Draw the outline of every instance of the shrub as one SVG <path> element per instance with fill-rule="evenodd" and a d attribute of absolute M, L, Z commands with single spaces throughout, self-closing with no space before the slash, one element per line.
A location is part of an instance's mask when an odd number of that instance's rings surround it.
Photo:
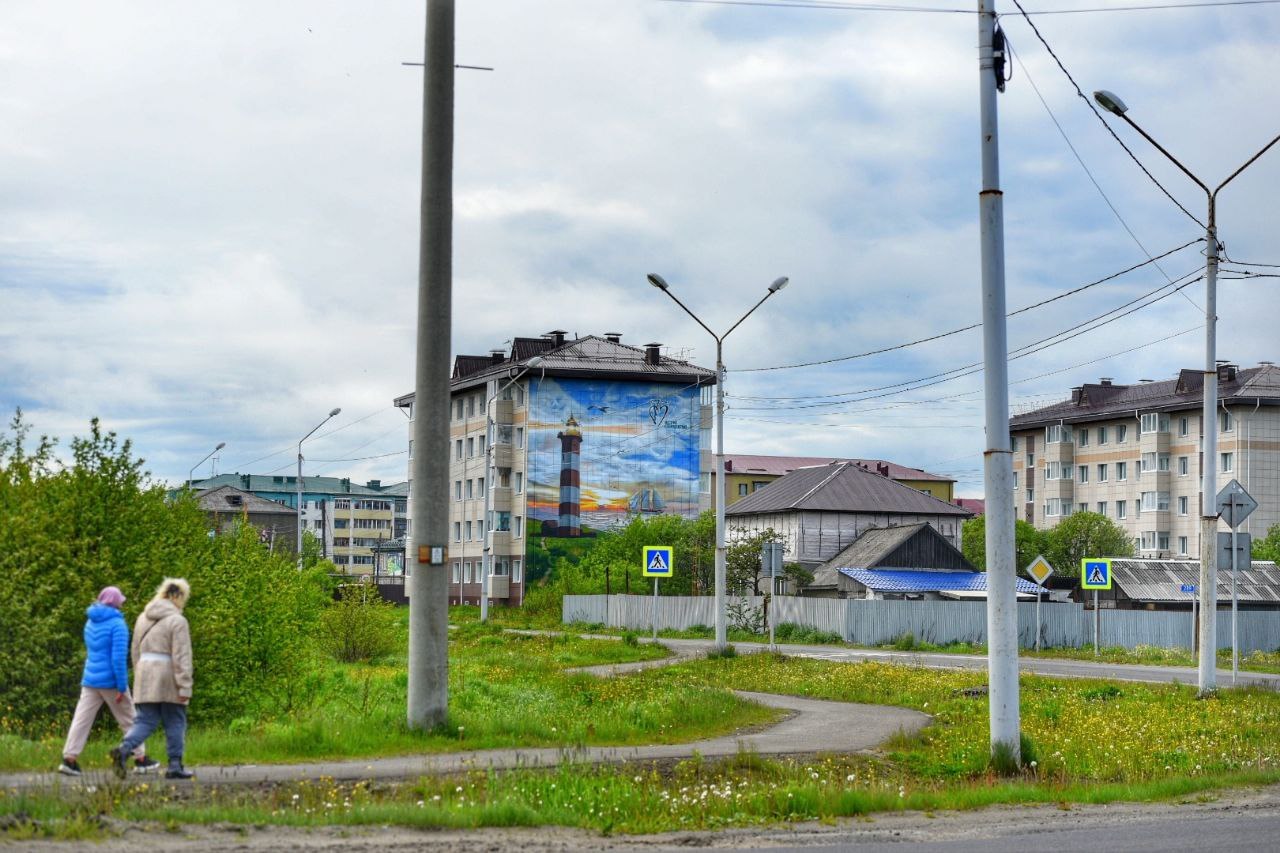
<path fill-rule="evenodd" d="M 713 648 L 708 651 L 706 656 L 708 660 L 723 659 L 731 659 L 737 657 L 737 652 L 735 646 L 728 644 L 721 649 Z"/>
<path fill-rule="evenodd" d="M 634 631 L 625 631 L 622 636 L 622 641 L 625 645 L 634 647 L 639 645 L 638 636 Z"/>
<path fill-rule="evenodd" d="M 322 649 L 337 660 L 348 663 L 370 661 L 391 653 L 399 644 L 398 618 L 393 605 L 383 600 L 376 588 L 370 584 L 356 583 L 340 587 L 339 598 L 321 612 L 318 627 L 318 635 Z"/>
<path fill-rule="evenodd" d="M 917 642 L 913 633 L 909 632 L 904 632 L 895 638 L 892 644 L 894 649 L 902 651 L 910 651 L 916 648 Z"/>

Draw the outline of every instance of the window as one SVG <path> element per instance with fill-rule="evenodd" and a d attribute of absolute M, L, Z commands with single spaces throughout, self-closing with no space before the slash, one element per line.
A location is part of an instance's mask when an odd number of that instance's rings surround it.
<path fill-rule="evenodd" d="M 461 523 L 456 521 L 454 523 L 454 542 L 461 542 Z"/>
<path fill-rule="evenodd" d="M 1140 509 L 1143 512 L 1158 511 L 1168 511 L 1169 507 L 1169 492 L 1142 492 L 1140 500 Z"/>
<path fill-rule="evenodd" d="M 738 496 L 746 496 L 748 493 L 748 483 L 738 483 Z"/>
<path fill-rule="evenodd" d="M 461 420 L 463 417 L 463 407 L 464 403 L 460 398 L 454 402 L 454 416 L 455 420 Z"/>
<path fill-rule="evenodd" d="M 506 511 L 492 511 L 490 515 L 491 521 L 491 530 L 498 532 L 509 532 L 511 524 L 511 513 Z"/>
<path fill-rule="evenodd" d="M 1220 453 L 1221 461 L 1221 471 L 1224 473 L 1229 473 L 1234 471 L 1234 453 L 1230 452 Z"/>
<path fill-rule="evenodd" d="M 758 491 L 760 489 L 768 485 L 768 481 L 752 481 L 752 492 Z M 923 489 L 924 492 L 931 494 L 928 489 Z"/>
<path fill-rule="evenodd" d="M 1123 519 L 1127 518 L 1127 501 L 1123 500 L 1118 500 L 1116 503 L 1116 519 Z"/>
<path fill-rule="evenodd" d="M 1077 442 L 1079 447 L 1087 447 L 1089 444 L 1089 432 L 1088 428 L 1079 429 Z"/>
<path fill-rule="evenodd" d="M 1180 536 L 1178 539 L 1178 551 L 1180 555 L 1186 555 L 1188 552 L 1188 537 L 1184 536 Z"/>
<path fill-rule="evenodd" d="M 463 565 L 463 577 L 465 583 L 472 583 L 472 565 L 471 561 L 465 561 Z"/>
<path fill-rule="evenodd" d="M 1151 452 L 1142 454 L 1140 462 L 1140 470 L 1143 474 L 1157 471 L 1166 472 L 1170 470 L 1170 455 L 1166 453 L 1158 453 Z"/>
<path fill-rule="evenodd" d="M 523 385 L 515 385 L 515 405 L 522 408 L 525 404 L 525 391 Z"/>
<path fill-rule="evenodd" d="M 1108 463 L 1097 464 L 1097 482 L 1108 482 Z"/>
<path fill-rule="evenodd" d="M 1034 489 L 1028 486 L 1027 490 L 1026 503 L 1034 503 Z"/>
<path fill-rule="evenodd" d="M 515 431 L 516 435 L 516 448 L 524 448 L 525 444 L 524 437 L 525 439 L 525 431 L 524 427 L 517 427 Z"/>
<path fill-rule="evenodd" d="M 454 561 L 452 564 L 452 583 L 461 583 L 461 561 Z"/>
<path fill-rule="evenodd" d="M 342 538 L 335 537 L 333 540 L 333 547 L 349 547 L 351 541 L 349 537 L 340 537 Z"/>
<path fill-rule="evenodd" d="M 478 497 L 483 498 L 485 495 L 485 478 L 481 477 L 476 480 L 477 485 L 476 488 Z"/>
<path fill-rule="evenodd" d="M 352 525 L 354 529 L 375 530 L 391 529 L 391 519 L 355 518 Z"/>
<path fill-rule="evenodd" d="M 1127 424 L 1121 424 L 1116 426 L 1116 439 L 1117 443 L 1125 443 L 1127 438 L 1127 431 L 1128 427 Z"/>
<path fill-rule="evenodd" d="M 1106 517 L 1108 508 L 1108 504 L 1105 500 L 1097 503 L 1097 513 Z"/>
<path fill-rule="evenodd" d="M 1019 448 L 1019 439 L 1016 435 L 1011 438 L 1011 449 L 1013 452 L 1017 452 Z"/>
<path fill-rule="evenodd" d="M 1071 442 L 1071 427 L 1062 424 L 1046 426 L 1046 434 L 1045 438 L 1046 443 Z"/>
<path fill-rule="evenodd" d="M 1141 414 L 1141 433 L 1145 434 L 1162 433 L 1168 432 L 1169 426 L 1169 416 L 1158 413 Z"/>
<path fill-rule="evenodd" d="M 1179 428 L 1178 432 L 1179 436 L 1189 436 L 1189 417 L 1181 417 L 1179 420 Z"/>
<path fill-rule="evenodd" d="M 472 521 L 468 520 L 464 522 L 464 526 L 465 540 L 470 542 L 472 539 L 473 526 Z"/>
<path fill-rule="evenodd" d="M 470 417 L 475 415 L 476 409 L 476 402 L 477 398 L 476 395 L 472 395 L 467 398 L 467 416 Z"/>
<path fill-rule="evenodd" d="M 523 579 L 522 563 L 522 559 L 512 559 L 512 582 L 517 583 L 521 583 Z"/>
<path fill-rule="evenodd" d="M 518 515 L 514 517 L 513 528 L 515 538 L 521 538 L 523 535 L 524 529 L 522 516 Z"/>
<path fill-rule="evenodd" d="M 457 439 L 455 443 L 455 458 L 460 461 L 463 457 L 463 443 L 461 439 Z"/>
<path fill-rule="evenodd" d="M 1102 426 L 1097 429 L 1098 439 L 1098 445 L 1106 445 L 1108 442 L 1108 427 Z"/>
<path fill-rule="evenodd" d="M 1170 542 L 1170 534 L 1167 532 L 1157 532 L 1157 549 L 1163 551 L 1168 551 Z"/>
<path fill-rule="evenodd" d="M 1229 411 L 1223 411 L 1219 413 L 1219 427 L 1221 432 L 1232 432 L 1234 429 L 1234 418 Z"/>
<path fill-rule="evenodd" d="M 482 434 L 477 438 L 478 444 L 478 453 L 483 456 L 485 452 L 486 440 L 486 436 Z"/>
<path fill-rule="evenodd" d="M 334 502 L 334 506 L 335 510 L 347 510 L 351 509 L 351 503 L 349 499 L 336 499 Z"/>
<path fill-rule="evenodd" d="M 349 524 L 348 519 L 334 519 L 333 525 L 335 529 L 347 529 Z"/>
<path fill-rule="evenodd" d="M 1072 504 L 1067 500 L 1063 500 L 1061 507 L 1061 515 L 1064 517 L 1071 515 L 1072 511 Z"/>
<path fill-rule="evenodd" d="M 1115 463 L 1116 481 L 1127 481 L 1127 462 L 1120 461 Z"/>
<path fill-rule="evenodd" d="M 1178 460 L 1178 472 L 1179 476 L 1187 476 L 1189 471 L 1189 458 L 1186 456 L 1180 456 Z"/>
<path fill-rule="evenodd" d="M 711 490 L 711 473 L 701 473 L 699 476 L 699 491 L 703 494 L 710 494 Z M 521 475 L 517 475 L 517 483 L 519 483 Z"/>
<path fill-rule="evenodd" d="M 466 440 L 466 454 L 468 458 L 473 458 L 475 455 L 475 437 L 468 437 Z"/>
<path fill-rule="evenodd" d="M 1033 451 L 1028 451 L 1026 455 L 1026 464 L 1028 468 L 1034 468 L 1036 463 L 1035 459 L 1035 455 Z"/>
<path fill-rule="evenodd" d="M 469 500 L 474 498 L 474 482 L 472 479 L 468 479 L 465 484 L 465 499 Z"/>
<path fill-rule="evenodd" d="M 462 500 L 462 480 L 456 480 L 454 486 L 454 492 L 455 500 L 459 501 Z"/>
<path fill-rule="evenodd" d="M 1088 482 L 1089 468 L 1087 465 L 1079 465 L 1077 473 L 1078 482 L 1083 484 Z"/>
<path fill-rule="evenodd" d="M 1180 516 L 1184 516 L 1188 515 L 1189 503 L 1189 498 L 1186 496 L 1178 496 L 1178 513 Z"/>
<path fill-rule="evenodd" d="M 1140 546 L 1141 550 L 1154 550 L 1156 547 L 1156 531 L 1143 531 L 1141 535 Z"/>
<path fill-rule="evenodd" d="M 1013 487 L 1015 491 L 1018 487 L 1018 473 L 1015 469 L 1012 473 L 1013 473 Z"/>
<path fill-rule="evenodd" d="M 1088 508 L 1087 503 L 1082 502 L 1077 505 L 1077 512 L 1087 512 Z"/>
<path fill-rule="evenodd" d="M 1058 516 L 1060 513 L 1061 503 L 1060 499 L 1054 498 L 1046 500 L 1044 507 L 1044 516 L 1049 517 Z"/>

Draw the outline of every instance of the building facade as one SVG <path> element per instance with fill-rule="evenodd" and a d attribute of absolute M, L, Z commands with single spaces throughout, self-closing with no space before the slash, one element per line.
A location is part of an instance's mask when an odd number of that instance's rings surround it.
<path fill-rule="evenodd" d="M 379 480 L 371 480 L 362 486 L 345 477 L 303 477 L 302 516 L 303 530 L 311 533 L 321 543 L 321 554 L 343 571 L 352 574 L 380 574 L 391 568 L 376 549 L 380 544 L 404 535 L 408 517 L 407 499 L 408 489 L 407 482 L 385 485 Z M 293 475 L 253 475 L 232 473 L 193 483 L 193 488 L 201 490 L 230 486 L 297 511 L 297 478 Z"/>
<path fill-rule="evenodd" d="M 623 344 L 618 333 L 571 339 L 557 330 L 537 338 L 515 338 L 510 349 L 495 350 L 486 356 L 459 355 L 454 362 L 450 402 L 449 547 L 450 603 L 478 603 L 487 575 L 491 602 L 518 605 L 528 583 L 544 576 L 560 561 L 577 562 L 590 549 L 598 533 L 624 524 L 635 515 L 665 513 L 693 516 L 710 506 L 709 454 L 713 371 L 662 354 L 659 343 L 638 347 Z M 394 402 L 410 412 L 410 468 L 412 472 L 414 395 L 409 393 Z M 406 554 L 414 553 L 411 530 Z"/>
<path fill-rule="evenodd" d="M 1203 371 L 1183 370 L 1177 379 L 1117 386 L 1108 378 L 1073 389 L 1069 400 L 1014 417 L 1010 422 L 1013 453 L 1016 517 L 1048 530 L 1076 511 L 1091 511 L 1107 516 L 1127 532 L 1142 559 L 1158 559 L 1199 555 L 1200 520 L 1203 510 L 1201 489 L 1203 464 L 1216 464 L 1219 489 L 1234 477 L 1260 504 L 1241 531 L 1262 533 L 1280 521 L 1280 369 L 1265 363 L 1249 369 L 1223 363 L 1217 373 L 1219 400 L 1216 422 L 1208 426 L 1218 431 L 1218 458 L 1205 461 L 1202 451 Z"/>
<path fill-rule="evenodd" d="M 772 482 L 799 468 L 819 466 L 837 462 L 850 462 L 894 480 L 904 485 L 945 501 L 951 501 L 954 496 L 955 479 L 884 460 L 829 457 L 755 455 L 751 454 L 725 454 L 726 508 Z M 716 494 L 714 487 L 715 474 L 713 463 L 710 476 L 713 507 Z"/>

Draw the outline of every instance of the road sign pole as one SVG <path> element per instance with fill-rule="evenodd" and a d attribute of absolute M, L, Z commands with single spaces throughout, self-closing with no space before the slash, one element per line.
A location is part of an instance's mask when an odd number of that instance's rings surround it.
<path fill-rule="evenodd" d="M 1232 607 L 1231 625 L 1232 643 L 1232 684 L 1236 684 L 1238 673 L 1238 650 L 1237 617 L 1238 604 L 1236 579 L 1237 573 L 1237 528 L 1233 526 L 1231 532 L 1231 585 Z M 1233 503 L 1236 495 L 1232 495 Z"/>
<path fill-rule="evenodd" d="M 652 621 L 652 635 L 654 640 L 657 640 L 658 631 L 657 624 L 658 602 L 658 579 L 656 576 L 653 581 L 653 588 Z"/>
<path fill-rule="evenodd" d="M 1038 588 L 1035 611 L 1036 615 L 1036 626 L 1035 649 L 1037 652 L 1041 651 L 1041 599 L 1044 593 L 1044 587 L 1037 584 Z"/>
<path fill-rule="evenodd" d="M 1094 645 L 1095 657 L 1098 657 L 1100 653 L 1100 619 L 1099 596 L 1098 591 L 1094 589 L 1093 598 L 1093 604 L 1095 617 L 1094 620 Z"/>
<path fill-rule="evenodd" d="M 1191 641 L 1190 645 L 1193 657 L 1194 658 L 1196 647 L 1196 631 L 1197 621 L 1196 617 L 1197 605 L 1197 599 L 1194 593 L 1191 602 Z"/>

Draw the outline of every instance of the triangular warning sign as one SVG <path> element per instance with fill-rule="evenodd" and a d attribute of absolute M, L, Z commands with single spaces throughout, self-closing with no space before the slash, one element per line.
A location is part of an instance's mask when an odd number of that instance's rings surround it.
<path fill-rule="evenodd" d="M 666 572 L 668 569 L 663 551 L 653 551 L 648 567 L 648 570 L 652 572 Z"/>
<path fill-rule="evenodd" d="M 1101 586 L 1106 584 L 1106 579 L 1100 566 L 1096 565 L 1092 567 L 1088 576 L 1088 584 Z"/>

